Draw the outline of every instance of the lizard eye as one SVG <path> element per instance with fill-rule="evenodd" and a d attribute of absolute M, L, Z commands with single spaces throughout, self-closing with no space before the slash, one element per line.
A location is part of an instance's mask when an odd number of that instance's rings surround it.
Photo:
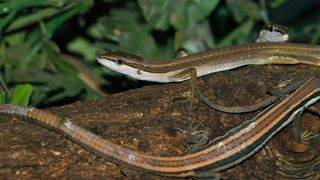
<path fill-rule="evenodd" d="M 273 32 L 274 30 L 273 26 L 269 25 L 268 24 L 267 29 L 269 32 Z"/>
<path fill-rule="evenodd" d="M 122 65 L 123 64 L 123 60 L 119 59 L 120 60 L 115 60 L 115 63 L 119 65 Z"/>

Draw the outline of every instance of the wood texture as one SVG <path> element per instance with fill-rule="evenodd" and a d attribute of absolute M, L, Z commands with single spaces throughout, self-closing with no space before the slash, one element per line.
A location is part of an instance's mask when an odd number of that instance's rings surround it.
<path fill-rule="evenodd" d="M 210 139 L 225 133 L 230 129 L 255 116 L 258 112 L 242 114 L 230 114 L 214 111 L 201 102 L 196 103 L 190 111 L 188 102 L 184 102 L 189 89 L 189 82 L 161 84 L 150 85 L 140 88 L 83 102 L 78 102 L 64 106 L 51 108 L 47 110 L 66 118 L 114 143 L 130 149 L 158 156 L 171 156 L 185 154 L 190 146 L 184 141 L 182 135 L 173 128 L 187 129 L 190 124 L 194 127 L 201 123 L 197 130 L 205 130 L 209 135 Z M 22 117 L 12 116 L 0 116 L 0 178 L 33 179 L 50 179 L 54 178 L 81 179 L 163 179 L 163 177 L 134 171 L 125 167 L 121 167 L 90 152 L 75 144 L 63 136 L 51 131 L 23 121 L 17 121 Z M 320 139 L 309 141 L 310 148 L 304 145 L 298 144 L 292 139 L 292 124 L 279 133 L 260 151 L 244 162 L 223 172 L 222 177 L 228 179 L 320 179 Z M 318 68 L 305 65 L 296 66 L 250 66 L 226 72 L 217 73 L 200 79 L 198 83 L 202 92 L 218 103 L 231 106 L 238 105 L 248 105 L 263 100 L 266 96 L 266 88 L 288 79 L 315 76 L 320 78 L 320 72 Z M 320 131 L 320 118 L 309 112 L 304 112 L 302 119 L 303 130 Z"/>

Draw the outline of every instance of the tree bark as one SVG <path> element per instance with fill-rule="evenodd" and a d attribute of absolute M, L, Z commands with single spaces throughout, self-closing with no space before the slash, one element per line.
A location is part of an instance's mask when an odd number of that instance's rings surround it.
<path fill-rule="evenodd" d="M 196 102 L 190 110 L 190 102 L 184 102 L 190 89 L 189 82 L 160 84 L 149 85 L 144 87 L 83 102 L 78 102 L 64 106 L 51 108 L 46 110 L 68 119 L 84 128 L 91 131 L 107 140 L 126 148 L 155 156 L 172 156 L 186 154 L 190 146 L 184 140 L 182 135 L 173 128 L 187 129 L 190 124 L 194 127 L 199 125 L 198 129 L 208 132 L 210 139 L 224 134 L 230 129 L 239 125 L 243 122 L 254 117 L 259 111 L 241 114 L 228 114 L 213 110 L 201 102 Z M 119 166 L 90 152 L 61 135 L 49 130 L 24 121 L 18 116 L 0 116 L 0 178 L 37 179 L 59 178 L 75 179 L 163 179 L 160 176 L 138 172 L 133 169 Z M 293 140 L 292 125 L 289 125 L 276 135 L 260 150 L 248 159 L 241 163 L 221 173 L 223 178 L 230 179 L 320 179 L 320 143 L 319 138 L 309 142 L 310 147 L 297 143 Z M 295 66 L 249 66 L 225 72 L 216 73 L 202 78 L 198 80 L 199 89 L 217 103 L 229 106 L 239 106 L 248 105 L 259 102 L 266 98 L 266 89 L 280 82 L 290 79 L 315 76 L 320 78 L 319 68 L 305 65 L 297 65 Z M 307 111 L 302 115 L 302 129 L 317 132 L 320 128 L 319 117 Z"/>

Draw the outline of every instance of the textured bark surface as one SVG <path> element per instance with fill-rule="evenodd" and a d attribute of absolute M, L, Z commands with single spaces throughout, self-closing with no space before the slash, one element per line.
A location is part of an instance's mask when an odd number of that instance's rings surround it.
<path fill-rule="evenodd" d="M 210 139 L 225 133 L 230 129 L 255 116 L 258 112 L 242 114 L 230 114 L 218 112 L 211 109 L 201 102 L 195 103 L 190 111 L 188 102 L 183 102 L 190 88 L 188 82 L 183 83 L 157 84 L 143 87 L 89 101 L 73 103 L 65 106 L 50 108 L 48 110 L 77 124 L 91 131 L 107 140 L 126 148 L 152 155 L 161 156 L 184 155 L 190 146 L 186 143 L 181 135 L 174 128 L 186 129 L 191 123 L 194 127 L 200 123 L 198 130 L 204 130 L 208 132 Z M 158 176 L 135 171 L 126 167 L 121 167 L 88 151 L 59 134 L 24 121 L 19 116 L 11 116 L 7 117 L 0 116 L 0 178 L 46 179 L 50 178 L 83 179 L 164 179 Z M 320 143 L 318 139 L 309 142 L 310 148 L 304 145 L 298 144 L 292 139 L 292 125 L 289 125 L 269 141 L 260 151 L 242 163 L 222 172 L 223 178 L 230 179 L 316 179 L 320 179 Z M 266 89 L 284 80 L 315 76 L 320 78 L 319 68 L 303 65 L 295 66 L 250 66 L 226 72 L 217 73 L 200 79 L 198 83 L 200 90 L 216 102 L 229 106 L 239 106 L 252 104 L 260 101 L 267 97 Z M 303 114 L 302 121 L 303 130 L 320 131 L 320 118 L 307 111 Z"/>

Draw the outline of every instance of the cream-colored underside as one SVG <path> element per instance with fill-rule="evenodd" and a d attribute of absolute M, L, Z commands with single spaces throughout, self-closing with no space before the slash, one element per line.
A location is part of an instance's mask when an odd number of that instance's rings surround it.
<path fill-rule="evenodd" d="M 147 81 L 166 83 L 171 82 L 180 82 L 186 80 L 191 78 L 189 77 L 176 77 L 174 76 L 178 74 L 188 68 L 162 73 L 155 73 L 139 70 L 123 64 L 119 65 L 111 61 L 102 59 L 98 59 L 99 63 L 110 69 L 129 76 L 136 79 Z M 199 77 L 207 75 L 216 72 L 232 69 L 242 66 L 248 65 L 251 64 L 265 64 L 267 60 L 263 59 L 249 59 L 247 60 L 235 61 L 227 63 L 221 64 L 215 64 L 211 65 L 209 64 L 205 64 L 200 66 L 194 67 L 197 71 L 197 77 Z"/>

